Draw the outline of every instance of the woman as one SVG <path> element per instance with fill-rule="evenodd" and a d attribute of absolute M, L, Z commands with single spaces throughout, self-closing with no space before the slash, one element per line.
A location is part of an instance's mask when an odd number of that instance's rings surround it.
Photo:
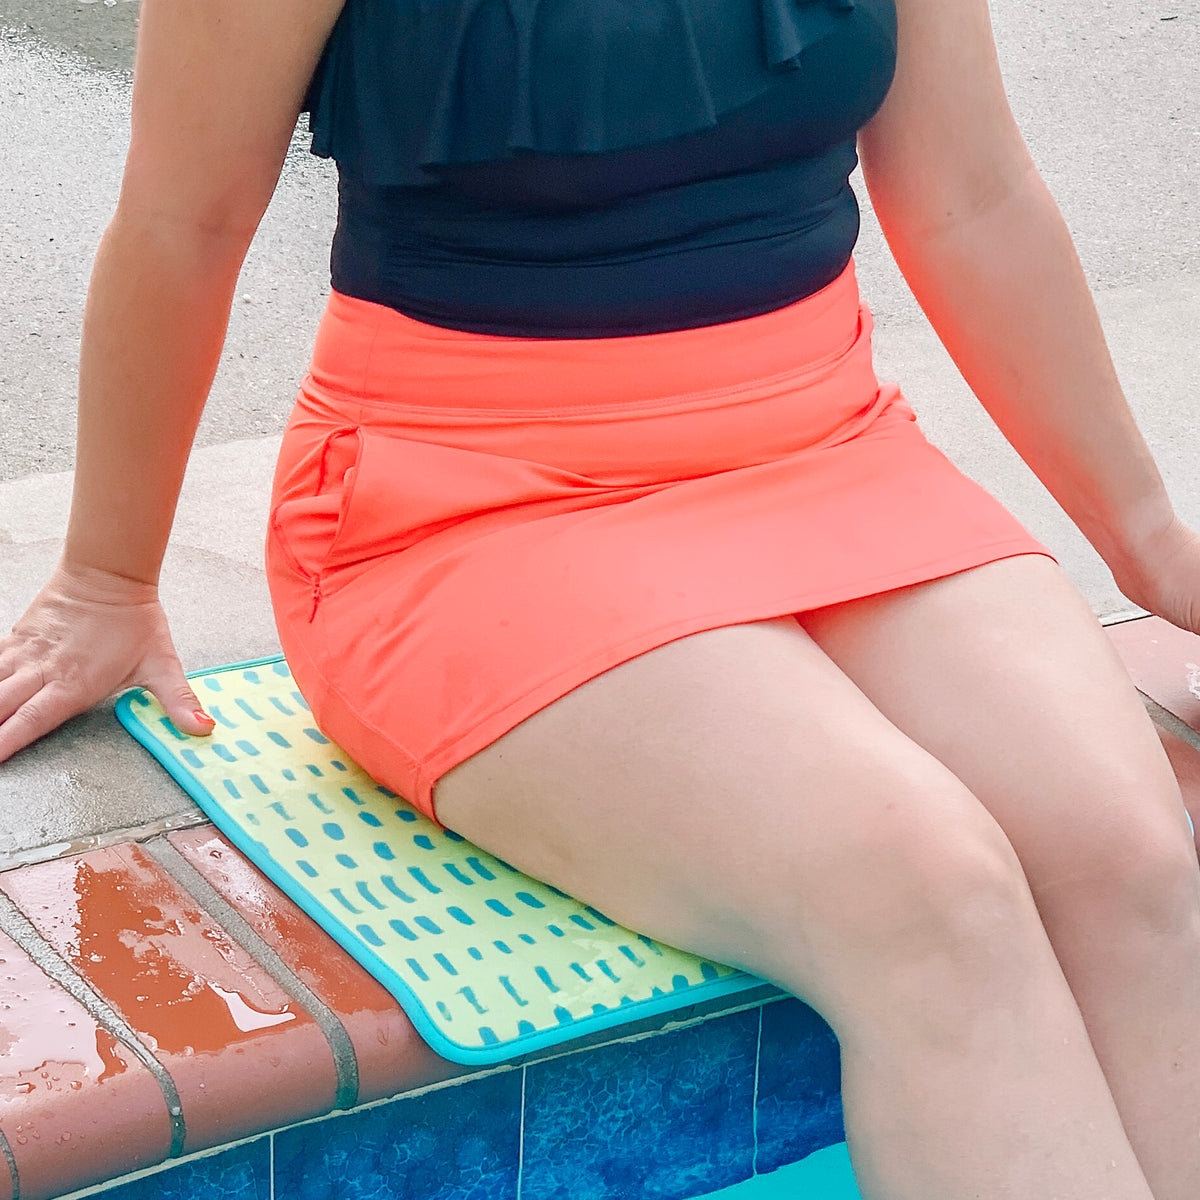
<path fill-rule="evenodd" d="M 389 2 L 342 0 L 143 0 L 130 150 L 118 208 L 97 257 L 85 318 L 76 491 L 62 564 L 0 649 L 0 760 L 119 687 L 146 684 L 188 734 L 212 730 L 181 672 L 157 597 L 158 572 L 191 439 L 215 368 L 237 274 L 305 103 L 320 151 L 338 158 L 343 188 L 332 300 L 279 459 L 268 566 L 283 646 L 323 725 L 370 769 L 448 827 L 650 935 L 768 977 L 818 1006 L 842 1043 L 848 1138 L 863 1195 L 891 1200 L 1192 1200 L 1200 1191 L 1200 881 L 1178 790 L 1149 722 L 1090 611 L 1035 541 L 924 443 L 896 389 L 876 384 L 849 261 L 857 217 L 846 189 L 856 136 L 874 205 L 907 280 L 975 392 L 1108 563 L 1126 596 L 1182 627 L 1200 631 L 1200 540 L 1179 523 L 1125 405 L 1068 235 L 1011 121 L 983 0 L 564 0 Z"/>

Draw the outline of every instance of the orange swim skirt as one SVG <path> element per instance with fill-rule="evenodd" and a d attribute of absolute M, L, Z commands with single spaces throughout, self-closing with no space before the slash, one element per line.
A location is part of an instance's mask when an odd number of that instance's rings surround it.
<path fill-rule="evenodd" d="M 779 310 L 726 324 L 650 335 L 579 339 L 514 338 L 456 331 L 421 323 L 387 307 L 333 293 L 319 329 L 312 362 L 282 442 L 268 538 L 268 576 L 283 649 L 319 726 L 373 775 L 430 815 L 438 777 L 574 687 L 634 655 L 700 630 L 794 613 L 917 583 L 1017 554 L 1047 552 L 1008 512 L 925 440 L 897 386 L 878 383 L 871 362 L 870 323 L 851 268 L 821 292 Z"/>

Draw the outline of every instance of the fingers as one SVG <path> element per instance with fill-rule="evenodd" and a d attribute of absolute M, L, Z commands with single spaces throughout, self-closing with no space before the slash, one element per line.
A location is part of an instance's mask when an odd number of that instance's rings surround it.
<path fill-rule="evenodd" d="M 83 710 L 88 706 L 78 696 L 55 684 L 44 684 L 38 675 L 30 672 L 21 672 L 4 681 L 0 688 L 0 710 L 4 715 L 0 722 L 0 763 Z"/>
<path fill-rule="evenodd" d="M 65 721 L 121 689 L 139 684 L 147 688 L 159 701 L 173 726 L 186 735 L 207 736 L 216 724 L 204 711 L 182 670 L 161 607 L 142 602 L 125 604 L 79 602 L 27 613 L 21 633 L 0 638 L 0 762 Z"/>
<path fill-rule="evenodd" d="M 17 670 L 15 647 L 15 639 L 9 636 L 0 639 L 0 682 L 11 676 Z"/>
<path fill-rule="evenodd" d="M 27 668 L 0 679 L 0 763 L 91 705 L 88 699 L 56 682 L 46 683 L 39 671 Z M 205 713 L 178 663 L 162 662 L 146 679 L 146 687 L 156 697 L 174 726 L 182 732 L 195 736 L 208 736 L 216 723 Z"/>
<path fill-rule="evenodd" d="M 201 704 L 189 683 L 178 660 L 173 658 L 160 659 L 148 665 L 145 674 L 145 686 L 155 697 L 174 726 L 181 732 L 195 736 L 208 736 L 215 726 L 215 721 L 204 712 Z"/>
<path fill-rule="evenodd" d="M 0 726 L 6 722 L 41 690 L 45 683 L 39 672 L 28 668 L 0 677 Z"/>

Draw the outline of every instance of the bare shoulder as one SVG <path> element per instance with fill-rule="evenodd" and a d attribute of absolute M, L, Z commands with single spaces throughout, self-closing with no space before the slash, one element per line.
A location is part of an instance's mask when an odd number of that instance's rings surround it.
<path fill-rule="evenodd" d="M 875 202 L 904 207 L 918 196 L 922 208 L 932 205 L 949 219 L 1014 185 L 1033 168 L 1007 100 L 986 0 L 897 0 L 897 64 L 894 82 L 882 108 L 859 136 L 864 173 Z"/>
<path fill-rule="evenodd" d="M 311 75 L 345 0 L 142 0 L 135 64 L 131 142 L 122 189 L 122 206 L 146 207 L 171 218 L 220 225 L 256 221 L 274 187 Z"/>

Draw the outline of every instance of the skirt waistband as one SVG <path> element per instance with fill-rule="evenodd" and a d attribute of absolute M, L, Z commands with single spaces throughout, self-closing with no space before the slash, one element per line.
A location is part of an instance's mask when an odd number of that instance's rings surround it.
<path fill-rule="evenodd" d="M 838 368 L 859 345 L 869 348 L 870 314 L 860 303 L 853 263 L 835 281 L 811 296 L 768 313 L 724 324 L 659 333 L 608 338 L 559 339 L 510 337 L 461 331 L 422 323 L 391 308 L 333 292 L 319 329 L 305 391 L 337 407 L 349 402 L 428 412 L 554 414 L 640 407 L 688 406 L 777 382 L 795 388 Z"/>

